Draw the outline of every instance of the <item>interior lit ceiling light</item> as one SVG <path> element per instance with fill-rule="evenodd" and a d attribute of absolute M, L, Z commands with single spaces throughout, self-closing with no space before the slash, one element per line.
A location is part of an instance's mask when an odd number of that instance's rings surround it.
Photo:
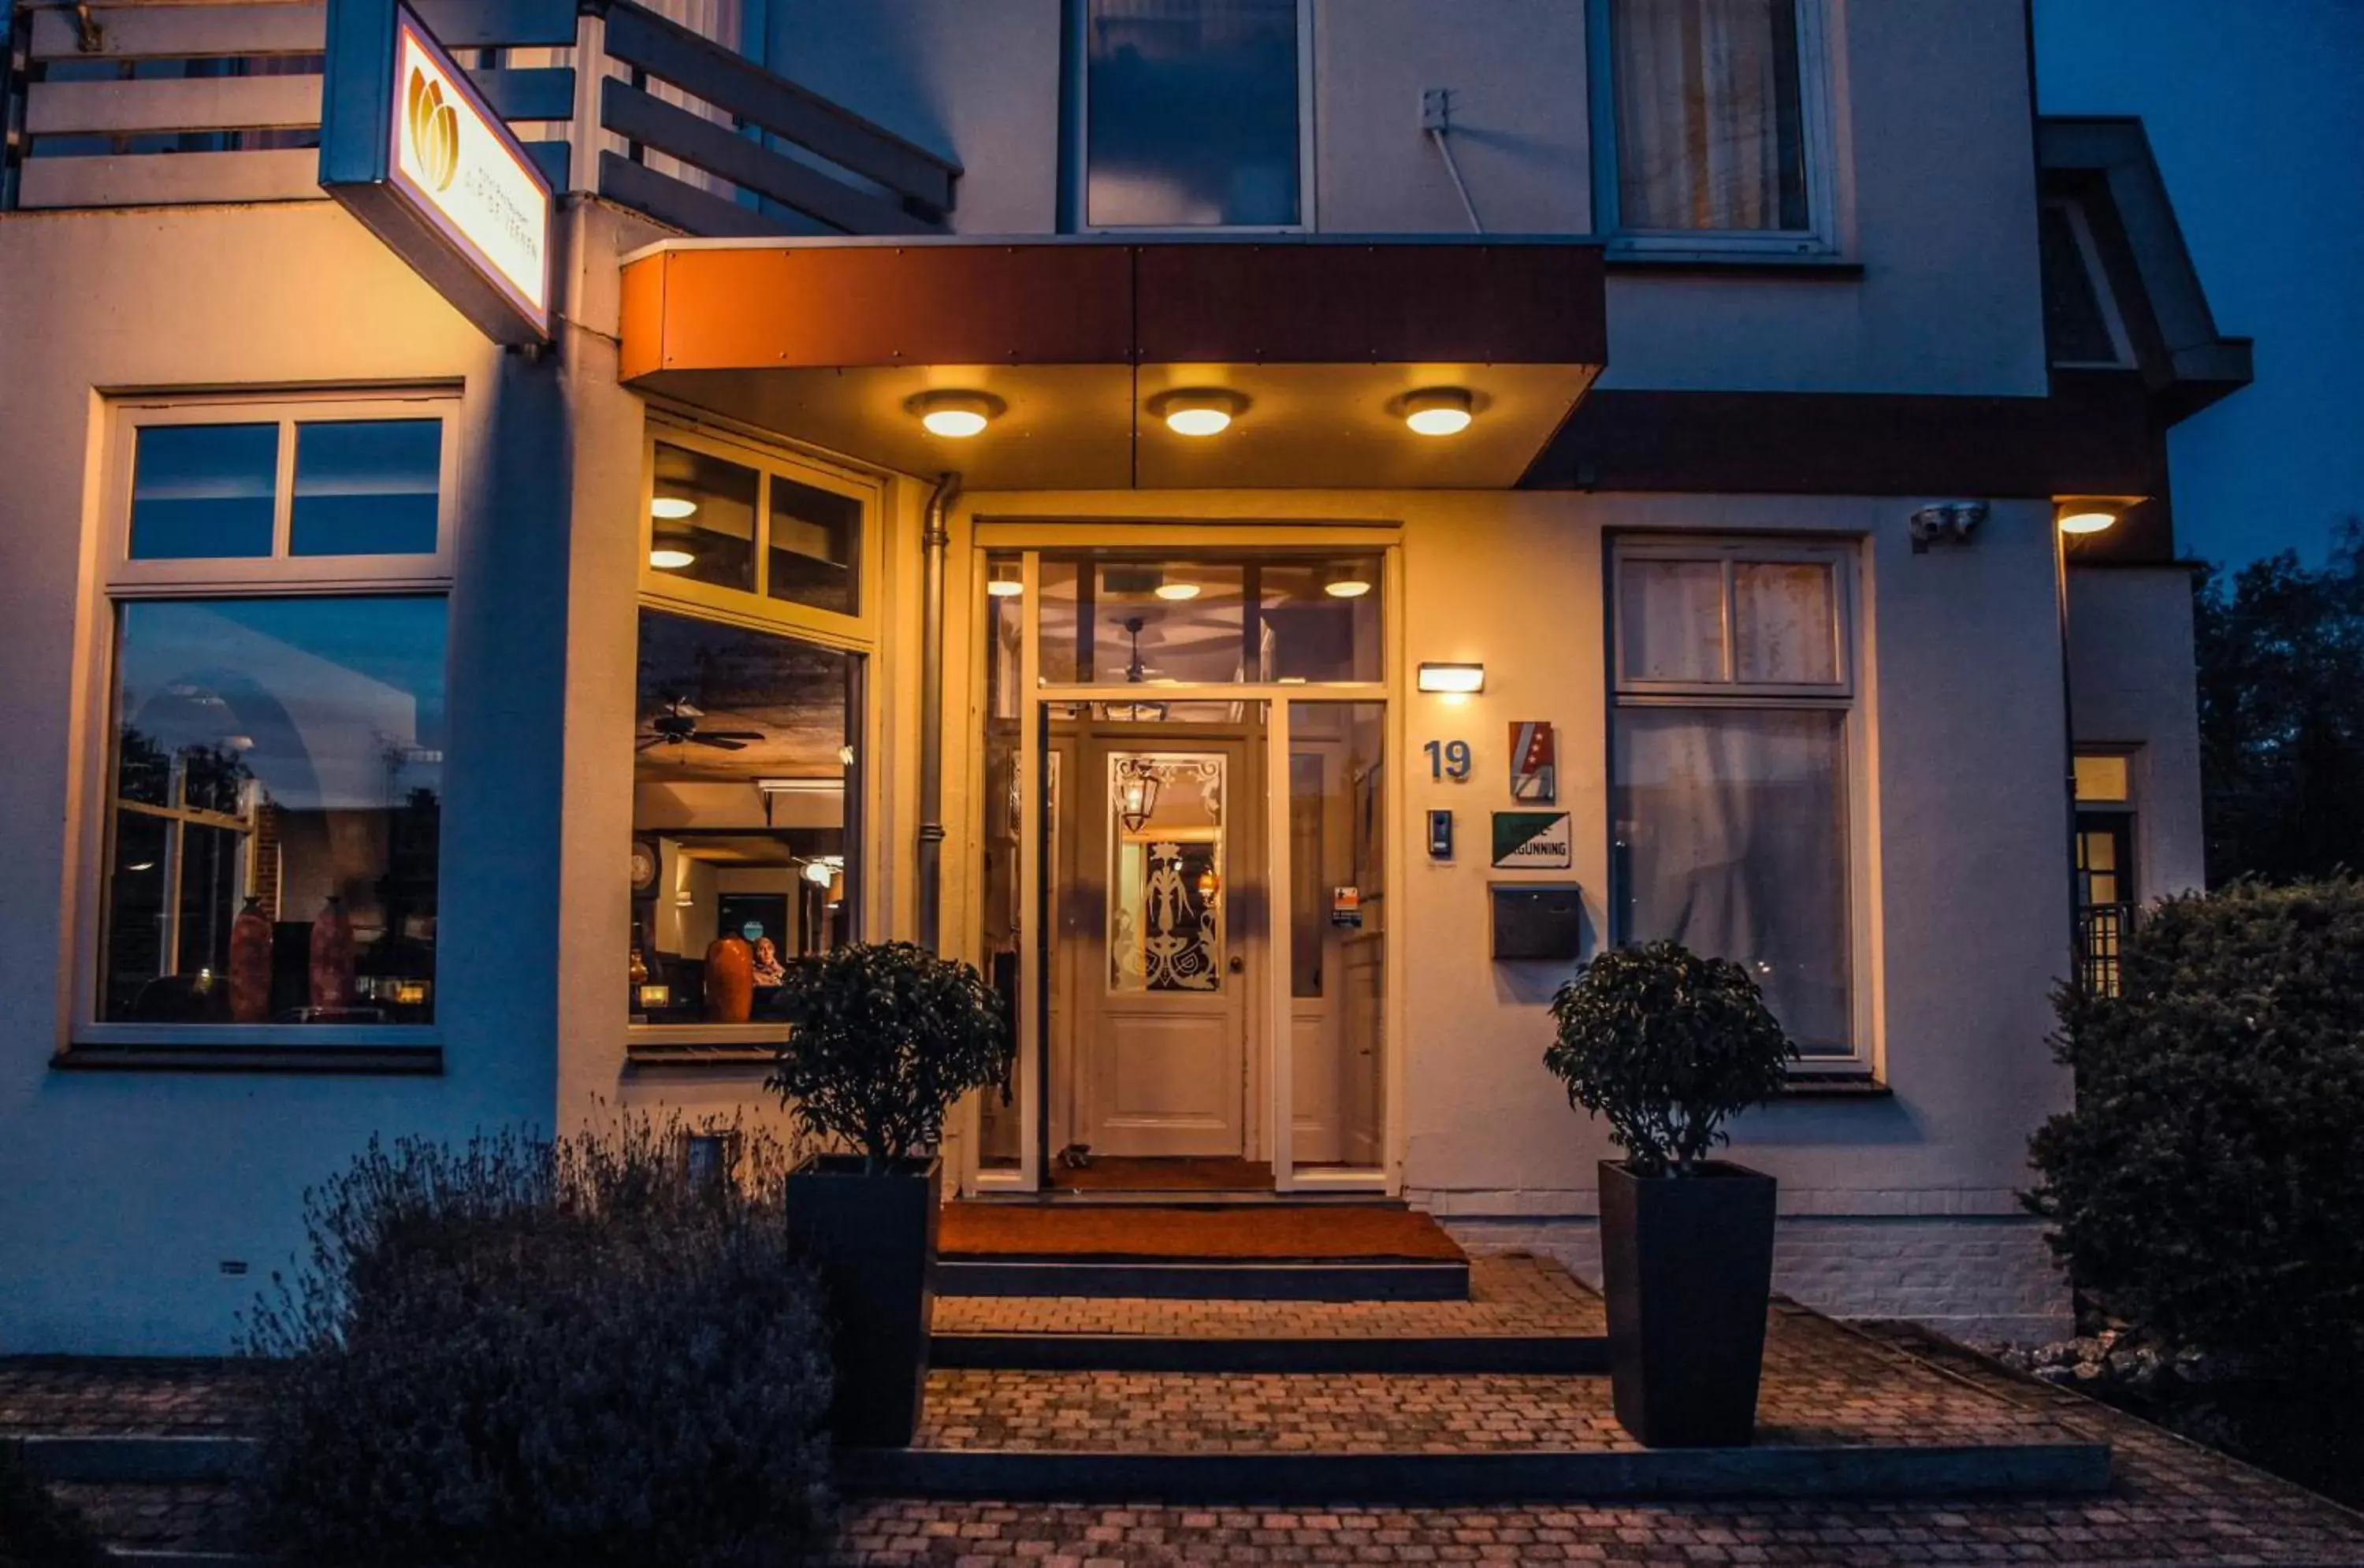
<path fill-rule="evenodd" d="M 1403 398 L 1401 405 L 1404 420 L 1412 431 L 1424 436 L 1440 437 L 1456 434 L 1469 427 L 1473 417 L 1472 395 L 1463 388 L 1443 387 L 1413 392 Z"/>
<path fill-rule="evenodd" d="M 2057 526 L 2064 534 L 2078 535 L 2095 534 L 2110 528 L 2118 519 L 2116 513 L 2090 506 L 2063 507 L 2058 517 Z"/>
<path fill-rule="evenodd" d="M 1155 595 L 1161 599 L 1178 602 L 1194 599 L 1199 595 L 1202 587 L 1195 583 L 1170 581 L 1159 584 L 1154 590 Z"/>
<path fill-rule="evenodd" d="M 648 559 L 652 568 L 666 571 L 676 571 L 690 567 L 697 558 L 683 530 L 669 528 L 658 528 L 652 537 Z"/>
<path fill-rule="evenodd" d="M 989 579 L 987 588 L 988 595 L 998 598 L 1009 598 L 1021 595 L 1023 591 L 1022 580 L 1018 576 L 997 573 Z"/>
<path fill-rule="evenodd" d="M 1195 438 L 1207 437 L 1221 433 L 1248 406 L 1249 400 L 1243 394 L 1221 388 L 1172 389 L 1149 399 L 1148 412 L 1164 421 L 1175 434 Z"/>
<path fill-rule="evenodd" d="M 905 409 L 918 417 L 929 433 L 943 439 L 969 439 L 982 433 L 990 422 L 1007 409 L 1001 398 L 981 391 L 941 390 L 920 393 L 905 401 Z"/>
<path fill-rule="evenodd" d="M 657 496 L 651 503 L 651 514 L 654 518 L 670 521 L 686 518 L 696 513 L 698 508 L 697 502 L 686 497 L 670 496 Z"/>
<path fill-rule="evenodd" d="M 1325 569 L 1323 574 L 1323 591 L 1330 596 L 1341 598 L 1355 598 L 1369 594 L 1373 585 L 1366 567 L 1358 565 L 1337 565 Z"/>

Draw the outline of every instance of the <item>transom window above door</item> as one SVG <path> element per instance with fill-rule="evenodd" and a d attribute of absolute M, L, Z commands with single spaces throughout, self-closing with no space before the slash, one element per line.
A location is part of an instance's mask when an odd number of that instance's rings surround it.
<path fill-rule="evenodd" d="M 1380 558 L 1375 554 L 1306 556 L 1156 557 L 1114 552 L 1046 554 L 1041 562 L 1041 680 L 1049 684 L 1371 682 L 1382 679 Z"/>
<path fill-rule="evenodd" d="M 1305 37 L 1310 22 L 1308 0 L 1085 0 L 1077 7 L 1081 147 L 1078 216 L 1083 228 L 1295 228 L 1305 225 Z"/>
<path fill-rule="evenodd" d="M 1811 251 L 1834 245 L 1823 0 L 1591 0 L 1597 227 L 1629 250 Z"/>

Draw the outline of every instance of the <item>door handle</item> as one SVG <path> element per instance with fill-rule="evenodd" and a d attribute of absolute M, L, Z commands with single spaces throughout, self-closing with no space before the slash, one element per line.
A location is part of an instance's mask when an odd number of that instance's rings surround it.
<path fill-rule="evenodd" d="M 1236 974 L 1243 973 L 1244 969 L 1243 956 L 1234 954 L 1229 959 L 1228 965 L 1229 973 Z"/>

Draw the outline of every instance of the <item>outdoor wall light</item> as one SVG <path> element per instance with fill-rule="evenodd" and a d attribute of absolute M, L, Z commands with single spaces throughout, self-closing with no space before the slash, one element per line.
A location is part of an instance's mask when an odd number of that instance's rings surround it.
<path fill-rule="evenodd" d="M 1194 583 L 1176 581 L 1170 581 L 1160 584 L 1154 591 L 1156 596 L 1166 601 L 1180 602 L 1195 599 L 1201 594 L 1201 586 Z"/>
<path fill-rule="evenodd" d="M 916 417 L 930 433 L 941 438 L 958 439 L 972 438 L 979 434 L 1007 408 L 1003 400 L 990 394 L 972 391 L 943 390 L 920 393 L 906 400 L 905 409 Z"/>
<path fill-rule="evenodd" d="M 1174 433 L 1188 437 L 1206 437 L 1221 433 L 1248 406 L 1250 401 L 1243 395 L 1224 388 L 1176 389 L 1156 395 L 1148 401 L 1149 413 L 1164 421 Z"/>
<path fill-rule="evenodd" d="M 1430 438 L 1458 434 L 1469 426 L 1473 417 L 1473 398 L 1467 389 L 1443 387 L 1416 391 L 1403 397 L 1399 406 L 1406 424 L 1414 432 Z"/>
<path fill-rule="evenodd" d="M 686 518 L 696 513 L 698 508 L 697 501 L 685 497 L 660 495 L 651 502 L 651 514 L 655 519 L 671 521 Z"/>
<path fill-rule="evenodd" d="M 1460 695 L 1480 693 L 1484 688 L 1485 669 L 1482 663 L 1423 662 L 1417 667 L 1417 688 L 1421 693 Z"/>
<path fill-rule="evenodd" d="M 2062 506 L 2058 512 L 2057 525 L 2062 534 L 2087 535 L 2102 532 L 2114 526 L 2118 519 L 2117 512 L 2101 508 L 2090 504 Z"/>

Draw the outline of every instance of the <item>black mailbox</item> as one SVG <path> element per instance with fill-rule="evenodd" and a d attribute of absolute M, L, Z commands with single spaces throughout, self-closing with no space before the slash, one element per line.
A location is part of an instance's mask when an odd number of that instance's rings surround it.
<path fill-rule="evenodd" d="M 1583 910 L 1580 886 L 1574 884 L 1489 884 L 1492 915 L 1492 957 L 1498 961 L 1578 961 L 1583 956 Z"/>

